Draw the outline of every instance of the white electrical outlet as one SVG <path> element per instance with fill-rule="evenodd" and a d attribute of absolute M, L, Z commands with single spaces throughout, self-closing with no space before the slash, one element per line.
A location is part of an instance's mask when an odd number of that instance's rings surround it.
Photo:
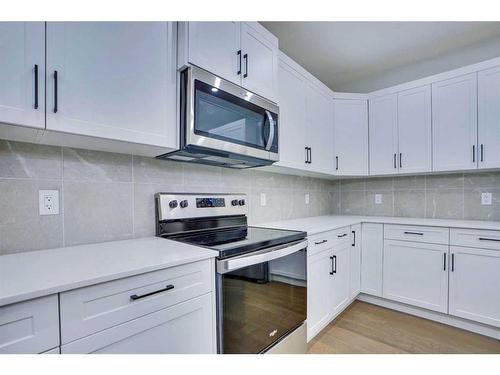
<path fill-rule="evenodd" d="M 39 215 L 55 215 L 59 214 L 59 190 L 39 190 Z"/>
<path fill-rule="evenodd" d="M 260 196 L 260 205 L 263 206 L 261 207 L 266 206 L 266 195 L 265 193 L 261 193 Z"/>
<path fill-rule="evenodd" d="M 481 196 L 481 204 L 484 205 L 491 205 L 492 203 L 492 193 L 482 193 Z"/>
<path fill-rule="evenodd" d="M 375 204 L 382 204 L 382 194 L 375 194 Z"/>
<path fill-rule="evenodd" d="M 306 193 L 305 196 L 305 204 L 307 205 L 309 204 L 309 200 L 310 198 L 308 193 Z"/>

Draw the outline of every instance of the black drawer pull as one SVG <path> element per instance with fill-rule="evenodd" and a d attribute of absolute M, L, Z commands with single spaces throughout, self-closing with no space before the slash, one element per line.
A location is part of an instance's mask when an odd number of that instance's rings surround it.
<path fill-rule="evenodd" d="M 353 230 L 352 232 L 353 236 L 353 243 L 350 245 L 354 247 L 356 246 L 356 231 Z"/>
<path fill-rule="evenodd" d="M 141 295 L 137 295 L 135 294 L 130 296 L 130 299 L 133 301 L 140 299 L 156 294 L 167 291 L 173 289 L 174 289 L 174 285 L 170 284 L 163 289 L 162 289 L 148 293 Z"/>
<path fill-rule="evenodd" d="M 58 111 L 58 72 L 56 71 L 55 70 L 53 74 L 54 84 L 54 102 L 53 113 L 57 113 Z"/>
<path fill-rule="evenodd" d="M 347 233 L 345 233 L 341 235 L 336 236 L 339 238 L 341 238 L 347 236 Z"/>
<path fill-rule="evenodd" d="M 34 89 L 34 109 L 38 109 L 39 105 L 39 94 L 38 83 L 39 79 L 38 66 L 36 63 L 34 66 L 34 84 L 35 82 Z"/>
<path fill-rule="evenodd" d="M 325 240 L 320 241 L 316 242 L 315 243 L 314 241 L 315 245 L 319 245 L 327 242 L 329 241 L 325 239 Z"/>
<path fill-rule="evenodd" d="M 415 235 L 421 235 L 422 237 L 423 233 L 419 232 L 413 232 L 405 231 L 404 234 Z"/>
<path fill-rule="evenodd" d="M 443 271 L 446 271 L 446 253 L 444 253 L 443 267 Z"/>
<path fill-rule="evenodd" d="M 489 241 L 496 242 L 500 242 L 500 239 L 485 238 L 481 237 L 478 239 L 481 241 Z"/>

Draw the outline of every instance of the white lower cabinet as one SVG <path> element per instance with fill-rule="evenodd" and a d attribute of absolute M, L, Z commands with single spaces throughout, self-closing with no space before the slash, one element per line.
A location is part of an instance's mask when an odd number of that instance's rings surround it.
<path fill-rule="evenodd" d="M 497 327 L 500 327 L 500 250 L 495 250 L 466 247 L 450 246 L 451 259 L 449 284 L 449 314 L 455 316 L 472 320 Z"/>
<path fill-rule="evenodd" d="M 384 244 L 383 265 L 383 297 L 389 299 L 444 313 L 447 313 L 448 289 L 448 246 L 444 245 L 392 240 L 385 240 Z"/>
<path fill-rule="evenodd" d="M 51 295 L 49 296 L 35 299 L 24 302 L 4 306 L 0 308 L 0 354 L 33 354 L 42 353 L 55 348 L 59 347 L 59 328 L 58 295 Z"/>
<path fill-rule="evenodd" d="M 383 253 L 384 237 L 383 228 L 383 224 L 363 223 L 362 226 L 361 261 L 361 292 L 376 296 L 382 296 Z"/>
<path fill-rule="evenodd" d="M 130 354 L 192 354 L 215 353 L 216 349 L 213 338 L 213 324 L 212 294 L 208 293 L 202 296 L 130 321 L 62 346 L 61 353 Z"/>
<path fill-rule="evenodd" d="M 355 299 L 360 292 L 361 288 L 361 224 L 351 226 L 351 240 L 352 240 L 350 252 L 350 299 Z"/>
<path fill-rule="evenodd" d="M 332 281 L 333 279 L 331 294 L 332 292 L 332 305 L 333 313 L 336 317 L 349 303 L 350 299 L 350 292 L 349 288 L 350 280 L 350 255 L 351 245 L 348 243 L 333 249 L 333 270 Z"/>

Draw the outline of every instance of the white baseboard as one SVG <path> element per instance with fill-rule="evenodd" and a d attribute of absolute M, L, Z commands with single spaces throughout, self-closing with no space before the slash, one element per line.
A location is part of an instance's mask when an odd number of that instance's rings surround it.
<path fill-rule="evenodd" d="M 357 298 L 358 300 L 405 313 L 452 326 L 479 334 L 494 338 L 500 340 L 500 328 L 497 328 L 479 323 L 474 322 L 464 319 L 441 313 L 435 312 L 417 307 L 412 306 L 378 297 L 365 294 L 360 294 Z"/>

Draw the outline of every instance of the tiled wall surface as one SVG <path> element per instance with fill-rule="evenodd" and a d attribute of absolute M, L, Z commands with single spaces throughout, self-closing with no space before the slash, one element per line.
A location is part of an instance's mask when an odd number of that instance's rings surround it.
<path fill-rule="evenodd" d="M 154 193 L 161 191 L 182 192 L 239 192 L 248 194 L 250 222 L 255 223 L 337 213 L 336 200 L 338 184 L 331 181 L 254 171 L 237 171 L 221 168 L 171 162 L 128 155 L 99 152 L 22 143 L 0 140 L 0 254 L 56 247 L 148 236 L 154 235 Z M 56 189 L 60 191 L 60 215 L 40 216 L 38 210 L 38 193 L 39 189 Z M 260 207 L 260 193 L 266 193 L 266 207 Z M 306 193 L 310 193 L 310 204 L 306 206 L 304 197 Z"/>
<path fill-rule="evenodd" d="M 475 173 L 400 177 L 375 178 L 346 180 L 341 180 L 339 202 L 341 214 L 353 214 L 414 217 L 491 220 L 496 221 L 500 220 L 500 172 L 479 172 Z M 481 205 L 481 195 L 484 192 L 492 193 L 492 205 Z M 382 204 L 375 204 L 375 194 L 382 194 Z"/>

